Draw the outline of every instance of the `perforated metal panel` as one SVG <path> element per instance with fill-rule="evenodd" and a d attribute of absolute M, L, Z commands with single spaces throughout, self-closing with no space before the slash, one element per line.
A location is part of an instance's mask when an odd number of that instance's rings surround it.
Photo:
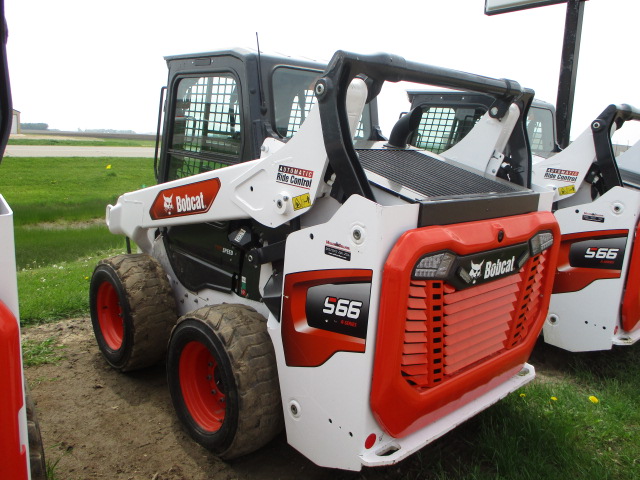
<path fill-rule="evenodd" d="M 413 150 L 400 150 L 362 149 L 357 151 L 363 167 L 387 179 L 428 197 L 443 197 L 450 196 L 521 192 L 522 188 L 514 184 L 494 180 L 431 157 Z"/>
<path fill-rule="evenodd" d="M 529 260 L 519 273 L 476 287 L 459 291 L 441 281 L 426 281 L 412 280 L 407 305 L 402 360 L 399 371 L 407 383 L 417 390 L 434 387 L 459 372 L 487 358 L 513 348 L 525 339 L 540 310 L 539 300 L 546 252 Z"/>

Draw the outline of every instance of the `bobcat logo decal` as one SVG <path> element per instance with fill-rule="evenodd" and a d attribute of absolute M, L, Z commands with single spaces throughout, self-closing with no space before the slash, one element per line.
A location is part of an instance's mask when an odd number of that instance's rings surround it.
<path fill-rule="evenodd" d="M 472 260 L 471 263 L 471 270 L 469 274 L 472 279 L 474 284 L 475 284 L 477 280 L 481 277 L 481 269 L 483 264 L 485 260 L 481 260 L 483 261 L 478 264 L 475 264 Z"/>
<path fill-rule="evenodd" d="M 164 208 L 167 215 L 171 215 L 173 211 L 174 206 L 173 205 L 173 193 L 172 195 L 168 197 L 164 195 L 163 194 L 164 202 Z"/>
<path fill-rule="evenodd" d="M 219 177 L 206 180 L 172 187 L 161 190 L 157 193 L 149 210 L 149 215 L 152 220 L 170 219 L 188 215 L 199 215 L 208 212 L 212 205 L 221 187 L 221 183 Z"/>

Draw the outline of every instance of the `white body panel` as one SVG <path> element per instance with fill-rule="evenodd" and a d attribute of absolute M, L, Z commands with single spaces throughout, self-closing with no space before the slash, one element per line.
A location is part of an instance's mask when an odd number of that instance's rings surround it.
<path fill-rule="evenodd" d="M 570 351 L 589 351 L 610 349 L 613 344 L 629 344 L 638 339 L 638 333 L 631 336 L 621 330 L 620 311 L 636 229 L 640 213 L 640 191 L 618 187 L 614 187 L 604 195 L 589 203 L 562 208 L 555 212 L 563 235 L 580 232 L 625 229 L 629 230 L 620 277 L 613 279 L 598 279 L 583 289 L 573 292 L 552 294 L 548 317 L 543 328 L 544 339 L 548 343 Z M 587 221 L 582 218 L 586 215 L 601 218 L 602 222 Z"/>
<path fill-rule="evenodd" d="M 638 142 L 630 148 L 618 156 L 616 159 L 619 167 L 630 171 L 635 173 L 640 174 L 640 142 Z"/>
<path fill-rule="evenodd" d="M 18 297 L 15 254 L 13 219 L 13 211 L 0 193 L 0 296 L 0 300 L 9 308 L 16 318 L 19 318 Z"/>
<path fill-rule="evenodd" d="M 508 111 L 502 119 L 492 118 L 489 114 L 485 114 L 463 140 L 441 154 L 446 159 L 458 162 L 485 173 L 495 176 L 502 162 L 504 149 L 520 114 L 519 109 L 515 104 L 511 104 Z"/>
<path fill-rule="evenodd" d="M 554 201 L 564 201 L 563 206 L 569 206 L 567 200 L 574 196 L 580 197 L 572 200 L 570 204 L 578 204 L 587 201 L 583 194 L 587 192 L 590 196 L 590 184 L 585 184 L 584 179 L 596 157 L 591 130 L 589 129 L 583 132 L 567 149 L 548 158 L 534 157 L 532 173 L 532 184 L 555 191 Z"/>
<path fill-rule="evenodd" d="M 19 323 L 19 312 L 15 252 L 13 217 L 13 211 L 0 193 L 0 300 L 11 312 Z M 22 408 L 17 412 L 20 437 L 20 451 L 27 451 L 27 458 L 29 458 L 28 452 L 29 448 L 25 399 L 23 397 Z M 20 353 L 20 357 L 14 366 L 23 371 L 22 356 Z M 30 479 L 30 466 L 27 460 L 27 466 Z"/>
<path fill-rule="evenodd" d="M 271 147 L 273 154 L 266 154 L 263 158 L 176 180 L 122 195 L 115 206 L 107 206 L 107 224 L 111 232 L 128 236 L 145 252 L 151 251 L 150 230 L 167 225 L 177 225 L 245 218 L 252 218 L 266 226 L 277 227 L 308 211 L 317 198 L 327 194 L 330 188 L 323 179 L 328 162 L 323 140 L 318 106 L 314 106 L 296 135 L 284 147 L 270 141 L 264 149 Z M 215 208 L 210 208 L 205 212 L 180 216 L 176 215 L 153 219 L 149 209 L 160 196 L 173 197 L 175 189 L 215 179 L 220 181 L 219 191 L 215 195 Z M 354 131 L 363 109 L 367 93 L 366 86 L 362 80 L 356 78 L 350 85 L 347 100 L 347 110 L 351 127 Z M 308 206 L 296 208 L 295 199 L 303 196 L 308 199 Z M 177 211 L 176 200 L 171 199 L 173 209 Z M 207 195 L 206 191 L 195 191 L 197 195 Z"/>
<path fill-rule="evenodd" d="M 291 367 L 286 364 L 280 323 L 271 315 L 268 326 L 276 351 L 288 442 L 315 463 L 322 466 L 360 471 L 361 465 L 374 466 L 391 464 L 399 461 L 533 379 L 535 373 L 531 368 L 527 374 L 511 378 L 471 403 L 434 423 L 404 438 L 393 438 L 385 434 L 374 418 L 369 405 L 375 348 L 382 268 L 389 252 L 401 234 L 415 227 L 418 213 L 418 205 L 391 206 L 385 207 L 357 196 L 352 196 L 327 223 L 307 228 L 291 234 L 287 240 L 287 256 L 285 262 L 285 275 L 296 272 L 329 269 L 372 269 L 373 273 L 365 353 L 338 352 L 319 367 Z M 324 246 L 327 241 L 349 247 L 351 253 L 350 262 L 323 254 Z M 378 438 L 372 448 L 365 449 L 365 439 L 373 433 Z M 352 233 L 355 227 L 364 233 L 359 241 L 354 240 Z M 292 413 L 293 404 L 297 413 Z"/>

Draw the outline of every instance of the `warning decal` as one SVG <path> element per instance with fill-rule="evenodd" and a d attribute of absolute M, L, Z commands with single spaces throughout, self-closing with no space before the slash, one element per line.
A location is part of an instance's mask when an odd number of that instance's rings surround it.
<path fill-rule="evenodd" d="M 298 210 L 311 207 L 311 202 L 310 195 L 307 193 L 304 194 L 296 197 L 292 197 L 292 201 L 294 210 Z"/>
<path fill-rule="evenodd" d="M 566 195 L 571 194 L 576 192 L 575 186 L 573 185 L 569 185 L 571 186 L 562 187 L 558 188 L 559 195 Z"/>

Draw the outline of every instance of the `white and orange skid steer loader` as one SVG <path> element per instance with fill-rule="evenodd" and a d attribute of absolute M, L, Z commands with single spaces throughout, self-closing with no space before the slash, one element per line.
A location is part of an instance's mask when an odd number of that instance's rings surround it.
<path fill-rule="evenodd" d="M 609 105 L 577 139 L 561 152 L 546 159 L 539 159 L 533 163 L 532 183 L 554 189 L 555 215 L 560 225 L 562 238 L 559 260 L 548 317 L 543 330 L 545 342 L 572 351 L 590 351 L 611 349 L 613 345 L 631 345 L 640 339 L 640 244 L 637 240 L 640 232 L 640 190 L 625 183 L 618 168 L 610 136 L 628 120 L 640 120 L 640 112 L 629 105 Z"/>
<path fill-rule="evenodd" d="M 527 173 L 512 183 L 414 150 L 355 148 L 379 140 L 375 99 L 384 82 L 404 80 L 439 86 L 475 90 L 495 96 L 497 108 L 484 122 L 484 136 L 469 151 L 468 163 L 492 168 L 508 148 L 514 163 L 529 164 L 524 115 L 534 93 L 511 82 L 415 63 L 387 54 L 369 56 L 337 51 L 328 66 L 236 50 L 167 58 L 169 75 L 157 186 L 121 195 L 116 205 L 106 207 L 110 231 L 131 238 L 143 253 L 122 255 L 101 261 L 92 276 L 90 294 L 92 320 L 99 348 L 113 368 L 125 371 L 156 363 L 166 355 L 169 387 L 177 415 L 193 438 L 225 460 L 259 449 L 285 426 L 288 442 L 318 465 L 351 470 L 396 463 L 534 378 L 534 368 L 526 363 L 546 317 L 559 248 L 560 230 L 550 210 L 552 194 L 527 189 Z"/>
<path fill-rule="evenodd" d="M 46 467 L 43 446 L 33 401 L 27 395 L 23 373 L 16 267 L 14 236 L 13 212 L 4 197 L 0 194 L 0 390 L 0 478 L 15 480 L 46 480 Z M 8 33 L 4 15 L 4 1 L 0 0 L 0 160 L 1 162 L 11 130 L 12 120 L 12 102 L 6 51 L 6 45 Z"/>
<path fill-rule="evenodd" d="M 611 135 L 627 121 L 640 119 L 640 112 L 629 105 L 609 105 L 575 141 L 562 151 L 555 145 L 554 107 L 543 102 L 534 103 L 528 112 L 527 123 L 528 138 L 532 147 L 531 184 L 538 189 L 546 189 L 554 192 L 553 210 L 559 223 L 562 235 L 560 254 L 548 316 L 543 329 L 545 342 L 570 351 L 593 351 L 610 349 L 615 345 L 631 345 L 640 339 L 640 244 L 635 243 L 639 231 L 640 209 L 639 143 L 616 160 Z M 391 134 L 389 143 L 408 143 L 419 148 L 435 149 L 444 160 L 458 160 L 460 149 L 473 144 L 472 137 L 481 135 L 479 119 L 490 109 L 493 99 L 484 95 L 465 92 L 428 92 L 412 91 L 408 93 L 412 104 L 411 113 L 405 116 Z M 486 172 L 507 177 L 516 174 L 508 159 L 494 172 Z M 618 160 L 623 168 L 618 169 Z"/>

